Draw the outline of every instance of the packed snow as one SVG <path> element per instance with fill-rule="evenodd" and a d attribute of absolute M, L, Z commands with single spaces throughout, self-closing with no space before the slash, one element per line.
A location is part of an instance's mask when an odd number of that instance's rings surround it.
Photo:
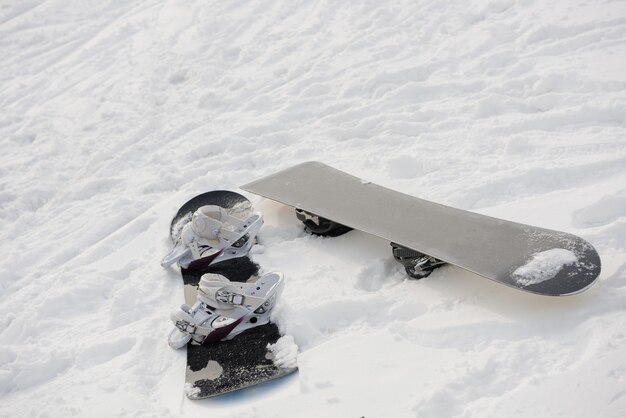
<path fill-rule="evenodd" d="M 24 0 L 1 2 L 0 14 L 0 417 L 132 416 L 343 417 L 624 416 L 626 402 L 626 2 L 569 0 L 399 1 L 109 1 Z M 267 221 L 251 254 L 265 271 L 283 271 L 287 284 L 274 315 L 284 333 L 299 347 L 298 372 L 280 380 L 214 399 L 190 402 L 184 394 L 185 352 L 168 347 L 169 314 L 184 301 L 179 271 L 158 264 L 170 248 L 168 225 L 179 206 L 194 195 L 214 189 L 230 189 L 308 159 L 321 161 L 371 182 L 454 207 L 579 235 L 596 247 L 602 259 L 602 272 L 596 284 L 581 294 L 559 298 L 524 293 L 448 265 L 424 280 L 410 280 L 392 257 L 389 243 L 355 230 L 332 240 L 307 235 L 290 208 L 248 194 Z"/>
<path fill-rule="evenodd" d="M 281 337 L 273 344 L 268 345 L 268 348 L 273 355 L 272 361 L 277 366 L 281 368 L 292 369 L 297 367 L 297 362 L 298 348 L 292 336 L 287 335 Z"/>
<path fill-rule="evenodd" d="M 556 248 L 534 254 L 530 260 L 525 264 L 517 268 L 512 275 L 518 285 L 525 286 L 540 283 L 553 278 L 564 266 L 578 262 L 578 258 L 571 250 Z"/>

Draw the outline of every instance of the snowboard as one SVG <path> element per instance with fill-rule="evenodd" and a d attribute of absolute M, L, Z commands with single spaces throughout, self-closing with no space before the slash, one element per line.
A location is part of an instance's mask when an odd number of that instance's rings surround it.
<path fill-rule="evenodd" d="M 537 294 L 554 296 L 569 295 L 583 291 L 591 285 L 600 273 L 601 265 L 600 258 L 593 246 L 583 239 L 571 234 L 504 220 L 446 206 L 404 194 L 366 181 L 319 162 L 305 162 L 241 186 L 245 190 L 296 208 L 298 217 L 311 232 L 327 235 L 336 235 L 354 228 L 390 241 L 394 249 L 394 256 L 405 265 L 408 273 L 428 273 L 441 264 L 448 263 L 510 287 Z M 411 260 L 419 260 L 420 265 L 411 265 Z"/>
<path fill-rule="evenodd" d="M 282 368 L 275 365 L 272 359 L 274 355 L 267 345 L 275 343 L 281 336 L 277 326 L 272 323 L 248 329 L 230 340 L 207 343 L 200 345 L 187 344 L 187 359 L 185 393 L 189 399 L 202 399 L 220 395 L 269 381 L 289 374 L 297 370 L 296 368 Z M 206 273 L 218 273 L 232 281 L 246 282 L 257 277 L 259 266 L 248 257 L 239 257 L 198 269 L 180 268 L 184 285 L 184 302 L 192 306 L 196 301 L 198 284 L 202 275 Z M 230 191 L 212 191 L 194 197 L 183 205 L 172 220 L 170 228 L 170 236 L 173 243 L 184 225 L 191 220 L 192 214 L 200 207 L 206 205 L 216 205 L 226 208 L 231 215 L 244 217 L 252 208 L 251 204 L 243 195 Z"/>

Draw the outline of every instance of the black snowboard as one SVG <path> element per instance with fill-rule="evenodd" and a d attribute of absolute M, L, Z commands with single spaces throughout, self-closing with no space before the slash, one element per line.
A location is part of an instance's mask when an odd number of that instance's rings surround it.
<path fill-rule="evenodd" d="M 269 381 L 294 372 L 296 368 L 285 369 L 275 366 L 272 360 L 273 355 L 267 348 L 268 344 L 274 344 L 281 336 L 276 325 L 272 323 L 247 330 L 230 340 L 209 343 L 201 345 L 187 344 L 187 362 L 185 392 L 189 399 L 199 399 L 212 397 Z M 245 282 L 256 277 L 260 267 L 247 257 L 240 257 L 211 265 L 200 270 L 181 269 L 185 292 L 185 303 L 192 305 L 196 302 L 197 289 L 201 276 L 206 273 L 218 273 L 233 281 Z M 181 207 L 171 222 L 170 235 L 173 241 L 182 227 L 190 220 L 193 213 L 200 207 L 206 205 L 217 205 L 227 209 L 235 216 L 240 212 L 243 216 L 251 210 L 251 203 L 242 195 L 229 191 L 212 191 L 194 197 Z"/>

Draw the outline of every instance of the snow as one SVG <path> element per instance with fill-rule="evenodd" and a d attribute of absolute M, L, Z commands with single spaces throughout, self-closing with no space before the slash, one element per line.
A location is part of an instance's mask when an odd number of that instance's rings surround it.
<path fill-rule="evenodd" d="M 2 2 L 0 10 L 0 416 L 376 416 L 519 416 L 621 417 L 626 408 L 626 10 L 625 1 L 477 1 L 312 2 L 298 1 L 222 2 L 154 0 L 93 2 L 25 0 Z M 163 269 L 158 263 L 169 250 L 168 224 L 181 203 L 207 190 L 230 189 L 306 160 L 319 160 L 371 182 L 434 201 L 502 218 L 580 235 L 596 247 L 602 257 L 602 273 L 595 285 L 579 295 L 555 298 L 526 294 L 447 265 L 422 281 L 410 280 L 392 259 L 389 243 L 357 231 L 332 239 L 307 236 L 289 208 L 249 195 L 267 220 L 252 256 L 266 271 L 283 271 L 287 285 L 274 315 L 299 349 L 299 372 L 272 383 L 206 401 L 189 401 L 184 394 L 185 353 L 168 347 L 169 314 L 183 302 L 182 282 L 176 269 Z"/>
<path fill-rule="evenodd" d="M 268 348 L 274 356 L 272 360 L 277 367 L 291 369 L 297 367 L 297 362 L 298 348 L 292 336 L 286 335 L 280 338 L 273 344 L 268 345 Z"/>
<path fill-rule="evenodd" d="M 578 257 L 571 251 L 564 249 L 555 248 L 537 253 L 532 256 L 532 259 L 522 266 L 518 267 L 512 274 L 513 277 L 518 284 L 522 286 L 527 286 L 543 282 L 552 278 L 566 265 L 572 264 L 578 262 Z"/>
<path fill-rule="evenodd" d="M 195 396 L 199 395 L 200 391 L 200 388 L 193 386 L 193 384 L 189 383 L 185 383 L 184 385 L 184 389 L 186 396 L 193 398 Z"/>

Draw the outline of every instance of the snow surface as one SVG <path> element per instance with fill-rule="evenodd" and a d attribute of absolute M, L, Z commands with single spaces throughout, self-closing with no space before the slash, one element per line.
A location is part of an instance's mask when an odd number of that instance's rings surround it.
<path fill-rule="evenodd" d="M 626 2 L 622 1 L 366 1 L 126 1 L 8 0 L 0 6 L 0 416 L 231 416 L 244 417 L 345 416 L 444 417 L 523 416 L 620 417 L 626 409 Z M 422 281 L 408 280 L 392 257 L 388 243 L 356 231 L 332 240 L 307 236 L 290 209 L 268 201 L 254 200 L 267 219 L 253 256 L 266 271 L 283 270 L 287 283 L 275 316 L 300 349 L 298 373 L 266 385 L 206 401 L 188 401 L 184 394 L 185 353 L 168 348 L 169 313 L 184 301 L 179 272 L 158 265 L 169 249 L 168 230 L 171 217 L 186 199 L 212 189 L 231 189 L 290 165 L 316 159 L 378 184 L 441 203 L 582 236 L 598 248 L 604 266 L 597 284 L 579 295 L 555 298 L 526 294 L 448 266 Z"/>
<path fill-rule="evenodd" d="M 571 251 L 557 248 L 540 252 L 533 255 L 531 259 L 524 265 L 516 269 L 512 275 L 516 282 L 522 286 L 527 286 L 543 282 L 552 278 L 566 265 L 576 263 L 578 260 L 577 256 Z"/>

